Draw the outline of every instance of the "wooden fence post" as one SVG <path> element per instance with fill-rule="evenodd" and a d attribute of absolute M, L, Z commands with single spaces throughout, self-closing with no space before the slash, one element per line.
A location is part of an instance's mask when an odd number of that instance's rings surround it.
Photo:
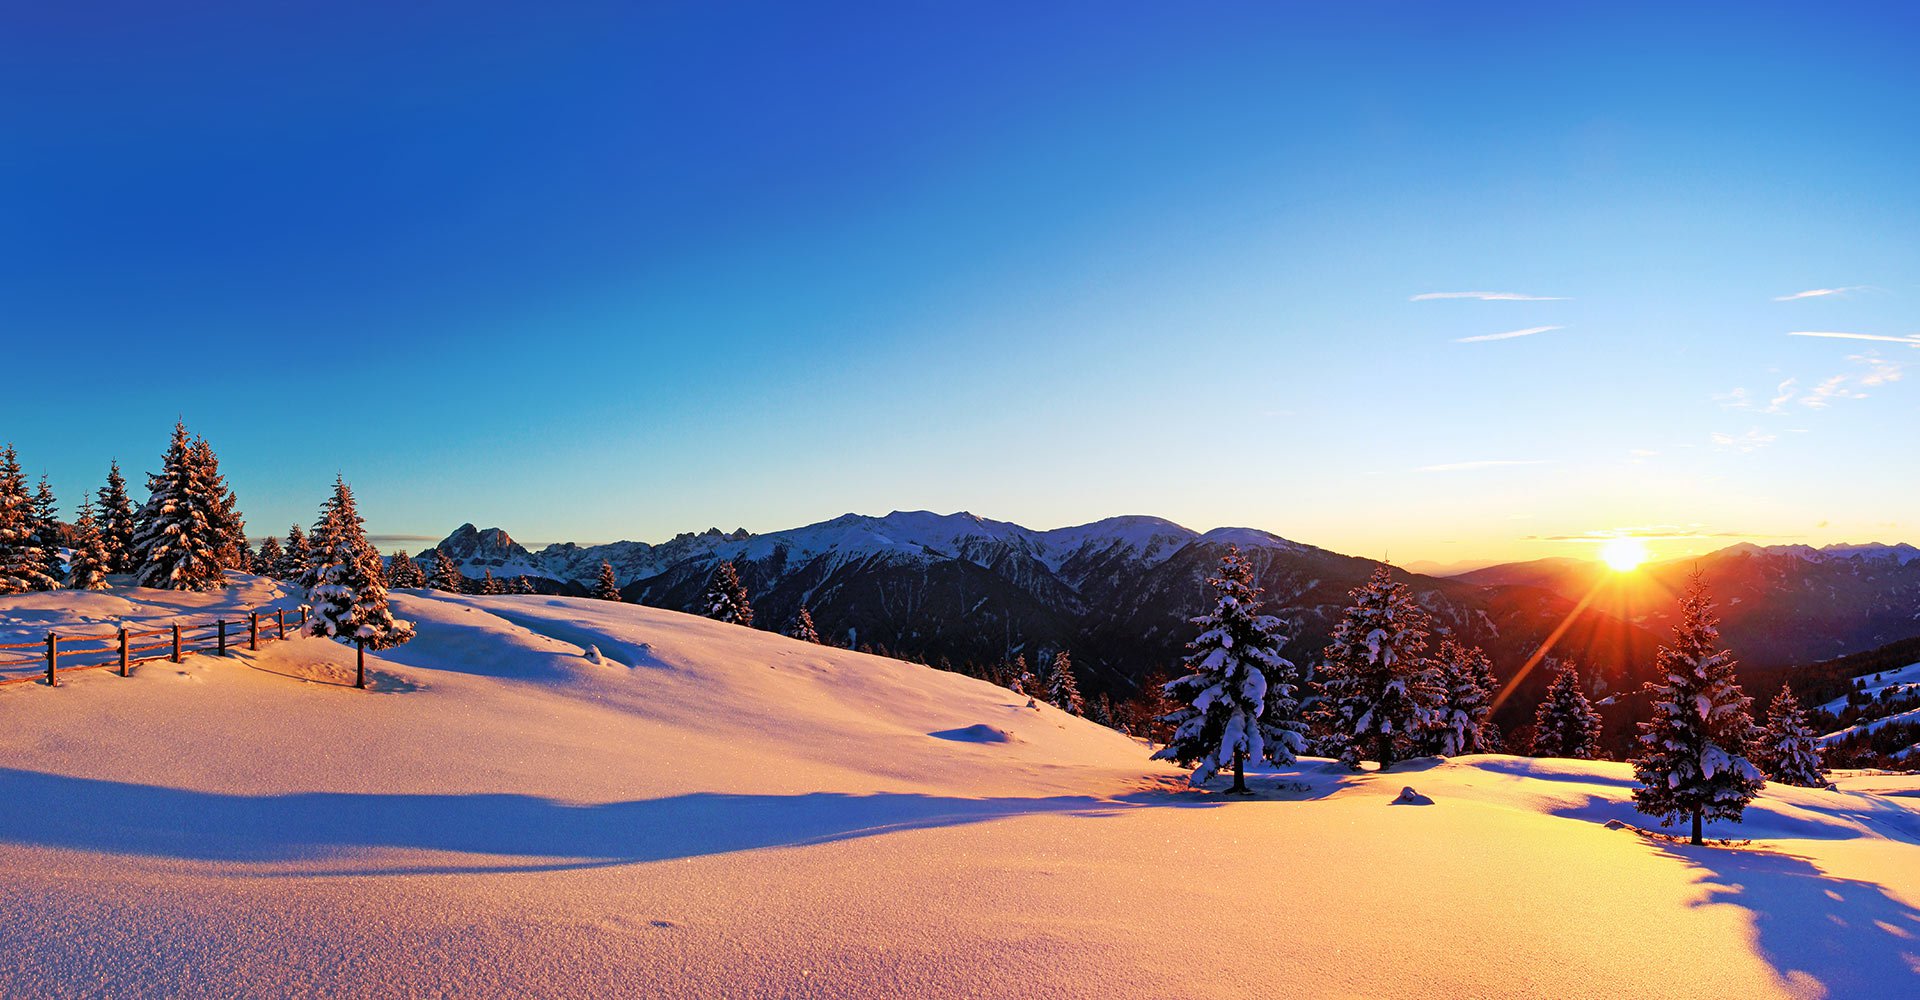
<path fill-rule="evenodd" d="M 58 652 L 58 635 L 50 631 L 47 638 L 47 674 L 46 681 L 49 687 L 58 686 L 56 675 Z"/>
<path fill-rule="evenodd" d="M 357 669 L 356 688 L 365 689 L 365 652 L 364 641 L 356 640 L 357 652 Z"/>
<path fill-rule="evenodd" d="M 259 623 L 259 616 L 257 611 L 249 612 L 249 649 L 257 651 L 258 647 Z"/>
<path fill-rule="evenodd" d="M 118 634 L 119 646 L 119 676 L 128 677 L 129 661 L 128 636 L 126 628 L 121 626 Z"/>
<path fill-rule="evenodd" d="M 275 611 L 278 632 L 278 636 L 281 640 L 286 638 L 285 620 L 284 607 Z"/>
<path fill-rule="evenodd" d="M 299 626 L 301 630 L 304 630 L 307 624 L 308 614 L 308 608 L 304 605 L 299 608 L 300 616 Z"/>
<path fill-rule="evenodd" d="M 177 622 L 172 625 L 172 645 L 171 658 L 174 663 L 180 663 L 182 658 L 181 647 L 181 628 Z"/>
<path fill-rule="evenodd" d="M 222 619 L 216 622 L 217 630 L 217 655 L 224 657 L 227 655 L 227 644 L 226 640 L 227 632 L 227 624 L 226 620 Z"/>

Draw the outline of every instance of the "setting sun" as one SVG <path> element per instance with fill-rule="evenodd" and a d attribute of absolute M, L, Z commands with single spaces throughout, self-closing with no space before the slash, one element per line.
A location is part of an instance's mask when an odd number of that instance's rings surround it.
<path fill-rule="evenodd" d="M 1615 571 L 1624 572 L 1634 570 L 1646 561 L 1648 555 L 1645 544 L 1640 539 L 1629 537 L 1617 537 L 1608 540 L 1600 546 L 1600 558 Z"/>

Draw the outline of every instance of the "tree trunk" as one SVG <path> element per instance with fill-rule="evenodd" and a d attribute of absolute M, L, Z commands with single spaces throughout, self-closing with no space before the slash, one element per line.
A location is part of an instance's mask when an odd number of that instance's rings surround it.
<path fill-rule="evenodd" d="M 1381 736 L 1376 739 L 1376 759 L 1379 765 L 1379 770 L 1383 772 L 1389 768 L 1394 762 L 1392 758 L 1393 752 L 1391 736 Z"/>
<path fill-rule="evenodd" d="M 1234 782 L 1229 791 L 1230 794 L 1251 794 L 1244 781 L 1244 758 L 1240 755 L 1236 754 L 1234 758 Z"/>
<path fill-rule="evenodd" d="M 1692 845 L 1699 846 L 1703 845 L 1703 809 L 1695 808 L 1692 814 L 1692 832 L 1691 841 Z"/>

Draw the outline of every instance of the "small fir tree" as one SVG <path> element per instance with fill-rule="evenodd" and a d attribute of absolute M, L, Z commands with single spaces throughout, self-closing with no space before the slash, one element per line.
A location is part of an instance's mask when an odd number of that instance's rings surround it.
<path fill-rule="evenodd" d="M 380 557 L 365 535 L 351 489 L 338 477 L 333 495 L 324 505 L 311 537 L 312 563 L 302 581 L 312 608 L 307 629 L 311 635 L 362 644 L 368 649 L 381 650 L 409 641 L 414 631 L 412 623 L 393 618 L 380 570 Z"/>
<path fill-rule="evenodd" d="M 1304 746 L 1292 684 L 1292 664 L 1279 654 L 1285 640 L 1280 619 L 1259 613 L 1261 591 L 1253 585 L 1252 571 L 1234 545 L 1221 559 L 1219 575 L 1207 581 L 1217 597 L 1213 612 L 1190 619 L 1200 629 L 1184 661 L 1190 673 L 1166 684 L 1164 693 L 1182 706 L 1163 718 L 1175 728 L 1168 745 L 1151 756 L 1196 766 L 1189 781 L 1198 786 L 1225 768 L 1231 768 L 1235 780 L 1229 792 L 1247 794 L 1243 771 L 1247 761 L 1264 757 L 1282 764 L 1292 764 Z"/>
<path fill-rule="evenodd" d="M 98 524 L 109 558 L 109 573 L 127 573 L 133 571 L 133 544 L 136 522 L 136 510 L 127 492 L 125 479 L 116 461 L 111 464 L 106 483 L 98 492 Z"/>
<path fill-rule="evenodd" d="M 297 582 L 304 578 L 311 564 L 312 557 L 311 546 L 304 530 L 298 524 L 290 526 L 276 576 L 284 581 Z"/>
<path fill-rule="evenodd" d="M 533 595 L 536 591 L 531 580 L 525 575 L 518 575 L 510 588 L 513 593 L 519 595 Z"/>
<path fill-rule="evenodd" d="M 1746 805 L 1764 784 L 1764 777 L 1742 753 L 1751 724 L 1748 709 L 1750 702 L 1735 680 L 1732 653 L 1719 648 L 1718 621 L 1703 578 L 1696 570 L 1682 599 L 1682 615 L 1671 642 L 1659 648 L 1655 679 L 1646 683 L 1653 719 L 1641 724 L 1641 755 L 1633 761 L 1639 787 L 1633 793 L 1636 808 L 1668 826 L 1681 819 L 1691 819 L 1691 843 L 1702 844 L 1703 819 L 1718 818 L 1740 821 Z"/>
<path fill-rule="evenodd" d="M 58 516 L 57 504 L 47 476 L 41 475 L 32 505 L 33 543 L 39 559 L 39 584 L 35 590 L 57 590 L 67 573 L 62 554 L 64 543 L 63 527 Z"/>
<path fill-rule="evenodd" d="M 1072 669 L 1069 652 L 1062 650 L 1057 653 L 1052 662 L 1048 678 L 1048 701 L 1056 707 L 1073 715 L 1079 716 L 1085 713 L 1085 705 Z"/>
<path fill-rule="evenodd" d="M 479 586 L 479 594 L 489 596 L 496 596 L 504 593 L 504 586 L 493 575 L 490 569 L 486 569 Z"/>
<path fill-rule="evenodd" d="M 101 590 L 109 588 L 106 578 L 110 562 L 110 556 L 96 520 L 91 502 L 82 502 L 79 516 L 74 525 L 72 555 L 68 572 L 68 586 L 77 590 Z"/>
<path fill-rule="evenodd" d="M 140 586 L 187 591 L 207 591 L 225 586 L 222 552 L 230 540 L 220 506 L 224 498 L 215 494 L 200 464 L 201 451 L 188 438 L 184 424 L 176 424 L 170 445 L 163 458 L 162 471 L 149 476 L 150 497 L 140 510 L 134 541 L 137 580 Z"/>
<path fill-rule="evenodd" d="M 1823 788 L 1830 784 L 1818 736 L 1808 724 L 1806 713 L 1788 686 L 1783 686 L 1770 704 L 1766 723 L 1755 747 L 1755 761 L 1769 780 L 1792 786 Z"/>
<path fill-rule="evenodd" d="M 1484 651 L 1449 637 L 1441 642 L 1435 656 L 1435 669 L 1438 673 L 1440 698 L 1423 733 L 1424 752 L 1449 756 L 1493 752 L 1489 719 L 1495 686 L 1491 663 Z"/>
<path fill-rule="evenodd" d="M 1382 563 L 1366 584 L 1349 592 L 1352 601 L 1334 631 L 1326 655 L 1322 718 L 1329 748 L 1339 747 L 1341 761 L 1357 769 L 1363 754 L 1371 750 L 1382 771 L 1412 750 L 1415 733 L 1427 726 L 1432 706 L 1440 700 L 1439 683 L 1424 658 L 1430 621 L 1404 585 L 1392 581 L 1390 569 Z"/>
<path fill-rule="evenodd" d="M 705 616 L 715 620 L 751 627 L 753 619 L 753 613 L 747 592 L 739 577 L 732 561 L 723 561 L 716 568 L 702 602 Z"/>
<path fill-rule="evenodd" d="M 457 565 L 444 551 L 434 549 L 432 566 L 427 576 L 427 586 L 432 589 L 448 593 L 461 594 L 465 589 L 465 579 Z"/>
<path fill-rule="evenodd" d="M 622 597 L 614 570 L 609 561 L 603 560 L 596 583 L 591 596 L 602 601 L 620 602 Z"/>
<path fill-rule="evenodd" d="M 1600 716 L 1582 690 L 1575 664 L 1567 660 L 1561 663 L 1536 713 L 1533 756 L 1590 760 L 1599 757 L 1599 741 L 1602 724 Z"/>
<path fill-rule="evenodd" d="M 822 641 L 816 629 L 809 609 L 803 605 L 799 610 L 788 632 L 790 637 L 806 642 L 820 644 Z"/>
<path fill-rule="evenodd" d="M 278 538 L 274 536 L 268 536 L 262 543 L 255 559 L 255 574 L 263 576 L 279 578 L 284 557 L 284 551 Z"/>
<path fill-rule="evenodd" d="M 391 589 L 420 589 L 424 583 L 424 575 L 417 562 L 404 550 L 397 550 L 390 559 L 388 565 L 388 582 Z"/>
<path fill-rule="evenodd" d="M 0 595 L 51 589 L 57 582 L 45 577 L 45 562 L 37 542 L 38 536 L 33 497 L 29 492 L 13 446 L 9 443 L 0 454 Z"/>
<path fill-rule="evenodd" d="M 1012 682 L 1010 689 L 1017 694 L 1032 697 L 1039 689 L 1039 682 L 1030 669 L 1023 653 L 1018 655 L 1008 669 Z"/>

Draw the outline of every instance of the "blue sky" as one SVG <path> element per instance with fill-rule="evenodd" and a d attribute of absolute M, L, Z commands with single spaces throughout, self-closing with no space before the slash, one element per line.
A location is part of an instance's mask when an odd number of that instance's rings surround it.
<path fill-rule="evenodd" d="M 1684 13 L 1619 5 L 1060 5 L 525 5 L 410 5 L 205 5 L 191 12 L 56 4 L 12 13 L 0 46 L 0 305 L 10 376 L 4 435 L 68 500 L 97 484 L 110 457 L 139 472 L 154 466 L 176 415 L 215 443 L 257 532 L 308 521 L 336 471 L 354 483 L 375 532 L 438 536 L 467 519 L 534 540 L 654 539 L 711 525 L 769 531 L 854 510 L 959 509 L 1044 527 L 1139 511 L 1202 527 L 1243 523 L 1356 554 L 1445 561 L 1585 552 L 1566 537 L 1629 529 L 1664 536 L 1659 553 L 1757 541 L 1914 540 L 1920 465 L 1912 461 L 1920 346 L 1789 333 L 1920 336 L 1920 62 L 1910 55 L 1920 16 L 1899 5 L 1743 5 Z M 1418 298 L 1467 291 L 1528 298 Z"/>

